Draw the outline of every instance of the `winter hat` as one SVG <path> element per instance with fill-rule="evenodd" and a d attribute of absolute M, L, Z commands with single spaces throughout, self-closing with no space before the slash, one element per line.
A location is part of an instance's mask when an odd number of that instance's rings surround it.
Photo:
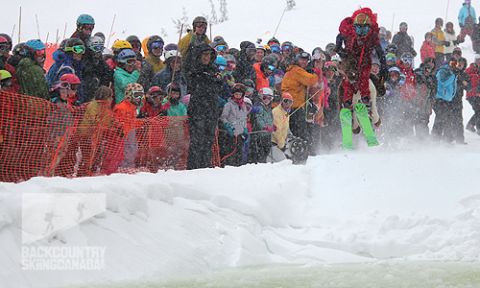
<path fill-rule="evenodd" d="M 79 77 L 74 74 L 69 73 L 61 76 L 59 80 L 61 82 L 66 82 L 72 85 L 78 84 L 82 83 L 81 82 L 79 78 Z"/>

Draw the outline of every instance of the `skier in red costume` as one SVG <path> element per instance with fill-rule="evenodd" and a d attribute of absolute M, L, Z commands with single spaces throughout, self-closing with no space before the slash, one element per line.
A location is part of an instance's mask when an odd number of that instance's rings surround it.
<path fill-rule="evenodd" d="M 342 59 L 344 69 L 347 75 L 342 84 L 343 95 L 340 95 L 344 108 L 351 108 L 353 95 L 360 91 L 361 100 L 364 104 L 368 105 L 370 101 L 369 80 L 370 75 L 372 54 L 376 53 L 381 65 L 383 72 L 386 66 L 385 60 L 379 39 L 379 28 L 377 22 L 377 15 L 372 12 L 370 8 L 363 8 L 354 12 L 352 16 L 344 19 L 340 25 L 336 43 L 336 51 Z"/>

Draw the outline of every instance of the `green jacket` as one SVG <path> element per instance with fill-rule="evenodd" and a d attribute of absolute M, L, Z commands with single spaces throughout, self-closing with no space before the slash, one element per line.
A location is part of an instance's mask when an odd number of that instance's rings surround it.
<path fill-rule="evenodd" d="M 253 130 L 256 131 L 262 131 L 264 130 L 266 126 L 273 126 L 273 116 L 271 107 L 266 106 L 262 103 L 261 103 L 257 105 L 260 108 L 258 112 L 254 114 L 253 118 Z"/>
<path fill-rule="evenodd" d="M 119 67 L 117 67 L 114 72 L 114 76 L 115 98 L 115 103 L 118 104 L 124 99 L 126 86 L 131 83 L 137 83 L 138 79 L 139 79 L 140 73 L 136 70 L 135 70 L 131 73 L 129 73 L 123 69 Z"/>
<path fill-rule="evenodd" d="M 20 87 L 20 92 L 25 95 L 36 96 L 48 100 L 50 99 L 47 83 L 45 76 L 45 72 L 42 67 L 38 65 L 35 61 L 27 57 L 21 60 L 17 67 L 16 76 L 21 88 Z"/>
<path fill-rule="evenodd" d="M 171 105 L 169 109 L 167 111 L 167 116 L 186 116 L 187 114 L 187 106 L 181 102 L 176 105 Z"/>

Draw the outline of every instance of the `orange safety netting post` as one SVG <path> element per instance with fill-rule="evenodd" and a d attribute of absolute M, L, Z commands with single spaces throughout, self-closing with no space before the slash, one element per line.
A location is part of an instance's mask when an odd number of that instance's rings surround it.
<path fill-rule="evenodd" d="M 134 123 L 129 122 L 130 130 L 126 130 L 122 120 L 115 117 L 108 102 L 94 101 L 80 107 L 72 107 L 65 104 L 54 104 L 39 98 L 0 91 L 0 182 L 18 182 L 37 176 L 45 176 L 80 177 L 111 174 L 116 172 L 129 173 L 140 171 L 156 172 L 160 169 L 186 169 L 189 144 L 188 117 L 157 117 L 145 119 L 133 119 Z M 218 143 L 213 146 L 213 166 L 219 166 Z"/>

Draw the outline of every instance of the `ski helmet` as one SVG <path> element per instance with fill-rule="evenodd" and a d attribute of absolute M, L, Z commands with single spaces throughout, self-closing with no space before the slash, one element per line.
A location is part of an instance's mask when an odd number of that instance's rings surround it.
<path fill-rule="evenodd" d="M 138 83 L 131 83 L 127 85 L 125 89 L 125 98 L 131 100 L 134 98 L 134 94 L 139 93 L 139 94 L 143 94 L 140 100 L 144 98 L 144 89 L 142 85 Z"/>
<path fill-rule="evenodd" d="M 9 78 L 12 78 L 12 76 L 10 72 L 6 70 L 0 70 L 0 81 L 2 81 Z"/>
<path fill-rule="evenodd" d="M 147 48 L 149 53 L 152 53 L 153 48 L 155 47 L 155 48 L 159 47 L 162 49 L 163 49 L 164 43 L 163 39 L 160 36 L 156 35 L 152 35 L 154 36 L 150 36 L 147 42 Z"/>
<path fill-rule="evenodd" d="M 0 45 L 2 45 L 2 43 L 5 43 L 7 46 L 8 51 L 11 51 L 12 49 L 12 40 L 10 36 L 4 33 L 1 33 L 0 36 L 1 39 L 2 37 L 6 40 L 0 41 Z"/>
<path fill-rule="evenodd" d="M 399 28 L 400 30 L 405 29 L 405 30 L 408 29 L 408 24 L 406 22 L 402 22 L 399 24 Z"/>
<path fill-rule="evenodd" d="M 297 53 L 295 56 L 295 63 L 299 63 L 297 62 L 301 59 L 307 59 L 309 62 L 311 59 L 311 57 L 309 53 L 305 52 L 300 52 L 302 53 Z"/>
<path fill-rule="evenodd" d="M 119 52 L 120 50 L 127 49 L 131 49 L 133 48 L 131 44 L 128 41 L 124 40 L 117 40 L 113 43 L 112 48 L 112 49 L 115 53 L 116 51 Z"/>
<path fill-rule="evenodd" d="M 353 25 L 371 25 L 371 20 L 369 16 L 367 14 L 363 13 L 360 13 L 355 17 Z"/>
<path fill-rule="evenodd" d="M 336 45 L 334 43 L 330 43 L 326 45 L 325 50 L 326 52 L 330 54 L 334 52 L 336 48 Z M 314 54 L 313 52 L 312 55 Z"/>
<path fill-rule="evenodd" d="M 269 55 L 263 58 L 261 63 L 261 67 L 265 70 L 267 69 L 272 71 L 276 69 L 278 64 L 277 58 L 271 55 Z"/>
<path fill-rule="evenodd" d="M 41 40 L 37 39 L 33 39 L 35 40 L 30 40 L 25 43 L 25 47 L 26 47 L 34 51 L 38 51 L 46 49 L 45 45 L 44 44 Z"/>
<path fill-rule="evenodd" d="M 14 46 L 12 51 L 13 55 L 21 55 L 21 51 L 24 49 L 25 43 L 23 42 L 21 43 L 19 43 Z"/>
<path fill-rule="evenodd" d="M 136 59 L 136 55 L 134 51 L 131 49 L 124 49 L 118 54 L 117 59 L 117 61 L 124 64 L 128 62 L 129 61 L 127 60 Z"/>
<path fill-rule="evenodd" d="M 106 39 L 106 38 L 104 34 L 101 32 L 97 32 L 93 35 L 96 36 L 97 36 L 103 39 L 104 43 Z"/>
<path fill-rule="evenodd" d="M 196 16 L 198 17 L 195 17 L 192 23 L 192 27 L 195 29 L 197 24 L 205 24 L 206 26 L 207 22 L 207 21 L 205 17 L 201 16 Z"/>
<path fill-rule="evenodd" d="M 274 95 L 274 93 L 272 89 L 268 87 L 265 87 L 259 90 L 259 94 L 263 96 L 268 96 L 273 97 Z"/>
<path fill-rule="evenodd" d="M 131 44 L 132 48 L 135 47 L 141 51 L 141 43 L 140 39 L 136 36 L 135 35 L 131 35 L 126 38 L 126 42 L 127 41 Z"/>
<path fill-rule="evenodd" d="M 409 52 L 404 52 L 406 53 L 403 53 L 401 57 L 401 61 L 406 64 L 412 65 L 413 63 L 413 59 L 414 59 L 413 55 Z"/>
<path fill-rule="evenodd" d="M 246 89 L 245 85 L 244 85 L 241 83 L 235 83 L 232 88 L 231 93 L 232 95 L 238 92 L 242 93 L 243 97 L 245 95 Z"/>
<path fill-rule="evenodd" d="M 180 51 L 174 50 L 169 50 L 164 53 L 165 61 L 167 61 L 171 58 L 176 57 L 181 57 L 181 53 L 178 52 Z"/>
<path fill-rule="evenodd" d="M 74 74 L 69 73 L 61 76 L 59 80 L 61 82 L 65 82 L 70 84 L 71 85 L 77 85 L 81 83 L 79 77 Z"/>
<path fill-rule="evenodd" d="M 77 19 L 76 23 L 78 28 L 78 26 L 87 25 L 95 25 L 95 22 L 93 17 L 87 14 L 81 14 Z"/>
<path fill-rule="evenodd" d="M 97 36 L 94 36 L 89 39 L 87 46 L 91 51 L 96 52 L 103 52 L 104 48 L 104 40 L 101 38 Z"/>
<path fill-rule="evenodd" d="M 270 46 L 272 46 L 274 44 L 280 45 L 280 42 L 277 38 L 273 37 L 269 40 L 268 40 L 267 44 Z"/>
<path fill-rule="evenodd" d="M 389 68 L 388 72 L 390 73 L 394 72 L 392 73 L 398 73 L 398 75 L 401 75 L 401 72 L 399 68 L 395 66 L 390 68 Z"/>

